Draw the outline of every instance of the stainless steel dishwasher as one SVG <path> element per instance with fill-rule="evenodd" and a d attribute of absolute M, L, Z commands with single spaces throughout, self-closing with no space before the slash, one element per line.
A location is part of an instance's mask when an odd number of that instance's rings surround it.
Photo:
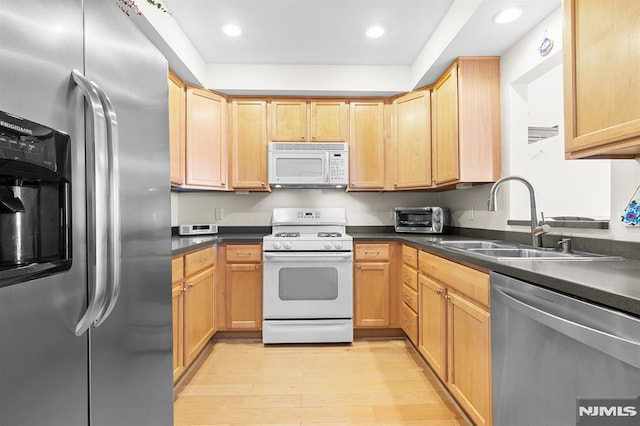
<path fill-rule="evenodd" d="M 491 273 L 491 309 L 493 416 L 495 426 L 586 425 L 601 425 L 640 424 L 639 396 L 640 392 L 640 318 L 605 308 L 496 273 Z"/>

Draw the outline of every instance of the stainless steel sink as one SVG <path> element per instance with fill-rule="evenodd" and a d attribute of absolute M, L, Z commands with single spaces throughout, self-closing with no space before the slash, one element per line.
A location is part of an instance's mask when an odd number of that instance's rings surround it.
<path fill-rule="evenodd" d="M 557 260 L 591 261 L 600 260 L 620 260 L 623 258 L 616 256 L 610 256 L 593 253 L 576 251 L 570 252 L 564 252 L 547 248 L 540 248 L 529 246 L 522 246 L 499 241 L 467 240 L 469 241 L 439 241 L 439 245 L 471 254 L 488 257 L 499 261 L 508 260 L 534 260 L 538 261 Z"/>
<path fill-rule="evenodd" d="M 467 250 L 476 249 L 483 249 L 506 248 L 513 248 L 516 246 L 505 243 L 490 241 L 480 241 L 471 240 L 467 241 L 440 241 L 439 244 L 448 247 L 463 249 Z"/>
<path fill-rule="evenodd" d="M 509 249 L 469 249 L 468 252 L 490 257 L 499 260 L 579 260 L 584 261 L 607 260 L 618 260 L 622 259 L 621 257 L 604 255 L 586 252 L 565 252 L 528 247 L 518 247 Z"/>

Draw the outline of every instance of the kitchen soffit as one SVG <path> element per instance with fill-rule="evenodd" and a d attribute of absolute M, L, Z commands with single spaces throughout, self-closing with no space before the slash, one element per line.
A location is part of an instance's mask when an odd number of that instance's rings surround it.
<path fill-rule="evenodd" d="M 561 5 L 561 0 L 283 0 L 163 0 L 173 16 L 206 64 L 312 65 L 408 66 L 412 68 L 412 84 L 418 87 L 432 82 L 456 56 L 501 55 L 540 21 Z M 523 16 L 512 24 L 497 25 L 492 22 L 493 15 L 509 6 L 518 6 L 524 11 Z M 232 38 L 225 36 L 221 29 L 225 24 L 234 24 L 242 27 L 243 35 Z M 364 31 L 373 25 L 381 25 L 387 30 L 383 37 L 376 39 L 367 38 Z M 437 27 L 443 19 L 452 25 Z"/>

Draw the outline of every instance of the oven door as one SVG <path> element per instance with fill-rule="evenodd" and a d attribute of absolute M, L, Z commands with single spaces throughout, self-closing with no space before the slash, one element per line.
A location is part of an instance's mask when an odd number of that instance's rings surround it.
<path fill-rule="evenodd" d="M 352 252 L 304 252 L 296 253 L 264 252 L 263 309 L 264 319 L 311 319 L 352 318 L 353 306 L 352 272 L 353 256 Z"/>

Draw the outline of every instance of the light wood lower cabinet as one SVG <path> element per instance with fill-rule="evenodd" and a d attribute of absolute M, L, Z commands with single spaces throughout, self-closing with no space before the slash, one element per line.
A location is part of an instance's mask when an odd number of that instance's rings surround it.
<path fill-rule="evenodd" d="M 418 347 L 419 351 L 440 378 L 441 380 L 446 381 L 446 356 L 447 352 L 446 343 L 446 310 L 445 287 L 424 275 L 420 273 L 419 278 L 419 301 L 420 323 L 419 339 Z"/>
<path fill-rule="evenodd" d="M 388 327 L 390 323 L 390 266 L 389 262 L 390 256 L 390 245 L 386 243 L 357 243 L 355 247 L 354 290 L 354 327 Z"/>
<path fill-rule="evenodd" d="M 416 269 L 418 256 L 416 248 L 405 245 L 402 248 L 402 268 L 401 272 L 402 286 L 401 326 L 404 332 L 414 345 L 418 346 L 418 334 L 419 330 L 418 311 L 418 273 Z"/>
<path fill-rule="evenodd" d="M 262 250 L 260 244 L 228 244 L 225 248 L 225 274 L 223 288 L 223 296 L 221 302 L 223 306 L 223 317 L 224 330 L 260 330 L 262 326 Z"/>
<path fill-rule="evenodd" d="M 490 316 L 489 305 L 489 278 L 487 274 L 420 250 L 419 255 L 419 330 L 418 349 L 474 423 L 478 425 L 492 425 Z"/>
<path fill-rule="evenodd" d="M 174 382 L 178 379 L 201 352 L 216 331 L 215 314 L 215 267 L 216 251 L 215 246 L 181 256 L 177 256 L 172 259 L 173 341 L 173 352 Z"/>

